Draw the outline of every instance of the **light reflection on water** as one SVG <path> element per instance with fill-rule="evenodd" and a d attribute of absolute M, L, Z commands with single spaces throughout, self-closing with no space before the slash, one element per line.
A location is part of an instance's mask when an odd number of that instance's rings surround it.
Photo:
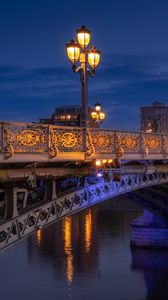
<path fill-rule="evenodd" d="M 142 213 L 138 211 L 126 211 L 99 210 L 95 207 L 63 220 L 46 228 L 37 230 L 36 234 L 20 242 L 1 253 L 0 258 L 1 273 L 0 274 L 0 292 L 2 300 L 10 300 L 14 299 L 21 300 L 45 300 L 51 298 L 55 299 L 106 300 L 168 300 L 168 290 L 167 286 L 168 278 L 168 253 L 163 251 L 162 252 L 144 251 L 139 250 L 131 253 L 129 245 L 130 239 L 130 229 L 129 222 L 139 216 Z"/>
<path fill-rule="evenodd" d="M 63 226 L 64 242 L 64 250 L 67 257 L 66 266 L 66 275 L 68 284 L 72 284 L 71 283 L 73 279 L 74 271 L 73 262 L 72 245 L 72 232 L 71 234 L 72 228 L 72 221 L 71 217 L 66 217 L 64 221 L 62 222 Z"/>
<path fill-rule="evenodd" d="M 91 245 L 92 239 L 92 218 L 91 209 L 90 209 L 86 212 L 85 217 L 85 249 L 87 253 L 90 252 Z"/>
<path fill-rule="evenodd" d="M 36 237 L 37 243 L 36 242 L 38 248 L 39 247 L 41 246 L 42 236 L 42 229 L 39 228 L 36 233 Z"/>

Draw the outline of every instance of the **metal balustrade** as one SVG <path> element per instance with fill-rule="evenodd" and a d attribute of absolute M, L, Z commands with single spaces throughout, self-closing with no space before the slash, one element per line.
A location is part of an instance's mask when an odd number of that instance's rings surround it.
<path fill-rule="evenodd" d="M 87 129 L 87 134 L 85 134 L 86 130 L 85 128 L 77 127 L 69 127 L 28 123 L 1 122 L 0 139 L 0 162 L 7 162 L 13 161 L 17 162 L 24 161 L 67 161 L 71 160 L 76 161 L 92 160 L 98 158 L 104 158 L 109 157 L 113 158 L 134 159 L 138 159 L 142 158 L 147 159 L 163 159 L 168 157 L 168 135 L 164 134 L 139 132 L 115 131 L 116 130 L 95 129 L 91 128 Z M 84 137 L 88 137 L 85 144 Z"/>

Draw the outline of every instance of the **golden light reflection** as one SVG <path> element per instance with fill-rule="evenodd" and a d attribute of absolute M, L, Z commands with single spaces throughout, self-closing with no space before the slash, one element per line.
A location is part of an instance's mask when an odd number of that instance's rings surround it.
<path fill-rule="evenodd" d="M 71 234 L 72 226 L 72 221 L 70 217 L 66 217 L 64 223 L 64 250 L 66 254 L 67 258 L 66 265 L 66 273 L 67 281 L 70 285 L 72 283 L 74 274 L 73 260 L 72 247 L 72 232 Z"/>
<path fill-rule="evenodd" d="M 38 248 L 39 247 L 41 246 L 42 236 L 42 230 L 40 229 L 38 229 L 36 233 L 36 239 Z"/>
<path fill-rule="evenodd" d="M 89 253 L 91 249 L 92 235 L 92 216 L 90 208 L 85 216 L 85 249 L 86 253 Z"/>

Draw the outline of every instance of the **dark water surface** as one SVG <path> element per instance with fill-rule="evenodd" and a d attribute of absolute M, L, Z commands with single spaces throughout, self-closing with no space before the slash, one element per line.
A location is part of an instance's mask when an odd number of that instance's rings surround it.
<path fill-rule="evenodd" d="M 20 242 L 0 253 L 0 300 L 10 300 L 14 299 L 21 300 L 73 299 L 102 300 L 143 300 L 147 299 L 156 300 L 168 300 L 168 252 L 164 251 L 136 251 L 132 254 L 129 247 L 130 237 L 130 231 L 129 222 L 140 215 L 139 211 L 132 210 L 126 211 L 99 210 L 95 207 L 72 217 L 68 217 L 60 222 L 41 230 L 37 231 L 36 235 L 30 237 Z"/>

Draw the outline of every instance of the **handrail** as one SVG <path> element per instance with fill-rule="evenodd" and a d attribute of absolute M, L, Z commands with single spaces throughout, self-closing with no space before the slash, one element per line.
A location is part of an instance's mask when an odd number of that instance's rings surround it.
<path fill-rule="evenodd" d="M 79 154 L 83 154 L 83 160 L 89 159 L 90 160 L 94 159 L 95 155 L 100 154 L 112 154 L 119 158 L 124 156 L 124 154 L 140 154 L 142 158 L 146 157 L 150 154 L 161 154 L 163 159 L 168 156 L 168 134 L 164 133 L 152 133 L 117 130 L 111 129 L 87 128 L 66 126 L 59 126 L 51 124 L 25 123 L 9 122 L 3 121 L 5 122 L 0 122 L 1 126 L 0 135 L 0 153 L 4 154 L 4 159 L 7 159 L 16 154 L 21 153 L 33 154 L 48 153 L 50 159 L 59 156 L 59 154 L 66 154 L 68 159 L 69 153 Z"/>

